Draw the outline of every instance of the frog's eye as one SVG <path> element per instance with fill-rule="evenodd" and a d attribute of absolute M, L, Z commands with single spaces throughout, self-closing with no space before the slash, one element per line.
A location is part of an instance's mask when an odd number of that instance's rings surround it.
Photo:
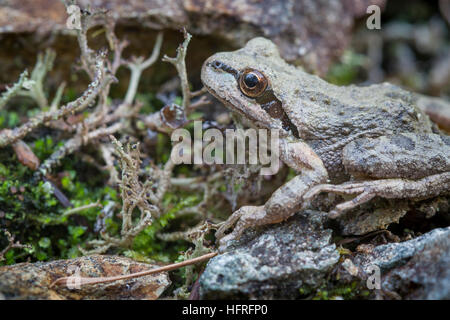
<path fill-rule="evenodd" d="M 239 78 L 239 87 L 243 94 L 249 97 L 253 98 L 257 97 L 263 93 L 267 87 L 268 81 L 266 77 L 260 72 L 256 70 L 252 69 L 247 69 L 243 71 Z"/>

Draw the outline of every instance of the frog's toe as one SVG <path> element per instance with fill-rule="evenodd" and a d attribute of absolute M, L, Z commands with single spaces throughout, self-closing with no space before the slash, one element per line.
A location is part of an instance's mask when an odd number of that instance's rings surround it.
<path fill-rule="evenodd" d="M 220 247 L 224 247 L 228 241 L 233 240 L 239 240 L 244 231 L 248 228 L 276 222 L 268 218 L 265 210 L 263 206 L 245 206 L 242 207 L 234 213 L 230 217 L 219 229 L 216 233 L 216 238 Z M 226 231 L 232 227 L 234 227 L 232 232 L 225 235 Z"/>
<path fill-rule="evenodd" d="M 333 186 L 329 184 L 320 184 L 322 185 L 318 185 L 312 188 L 305 193 L 303 197 L 303 201 L 304 207 L 308 204 L 319 194 L 323 192 L 324 192 L 331 187 Z"/>
<path fill-rule="evenodd" d="M 374 193 L 370 191 L 366 184 L 362 183 L 345 183 L 340 185 L 324 184 L 316 186 L 310 189 L 304 196 L 304 200 L 305 204 L 311 201 L 319 194 L 323 192 L 327 192 L 339 194 L 345 194 L 347 195 L 356 194 L 357 196 L 351 200 L 347 201 L 336 206 L 333 210 L 329 212 L 328 216 L 333 219 L 338 217 L 345 212 L 359 205 L 368 201 L 374 197 Z"/>
<path fill-rule="evenodd" d="M 360 193 L 364 191 L 364 186 L 361 184 L 344 184 L 338 185 L 326 184 L 322 184 L 316 186 L 312 188 L 307 192 L 305 194 L 303 198 L 305 204 L 310 202 L 318 195 L 323 192 L 329 192 L 341 194 L 351 194 Z"/>
<path fill-rule="evenodd" d="M 240 209 L 234 212 L 226 221 L 222 223 L 218 230 L 216 231 L 215 236 L 218 240 L 224 237 L 225 237 L 225 232 L 229 229 L 233 227 L 243 214 L 244 212 L 243 208 Z"/>
<path fill-rule="evenodd" d="M 225 236 L 225 232 L 231 227 L 227 222 L 229 221 L 224 221 L 217 230 L 215 234 L 216 239 L 220 239 L 224 237 Z"/>
<path fill-rule="evenodd" d="M 336 206 L 335 209 L 329 212 L 328 216 L 333 219 L 337 218 L 345 212 L 358 206 L 370 200 L 375 197 L 376 193 L 370 191 L 366 189 L 366 190 L 354 198 L 348 201 L 342 203 Z"/>
<path fill-rule="evenodd" d="M 218 249 L 219 253 L 224 253 L 226 250 L 230 241 L 234 240 L 234 236 L 231 234 L 225 236 L 218 241 Z"/>

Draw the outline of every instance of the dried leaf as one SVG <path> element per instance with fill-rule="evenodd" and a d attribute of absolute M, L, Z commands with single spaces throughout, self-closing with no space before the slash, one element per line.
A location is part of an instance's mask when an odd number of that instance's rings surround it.
<path fill-rule="evenodd" d="M 29 146 L 23 141 L 19 140 L 13 144 L 13 148 L 18 158 L 18 161 L 29 168 L 34 171 L 35 170 L 39 167 L 40 163 L 39 159 L 37 157 L 33 152 Z"/>

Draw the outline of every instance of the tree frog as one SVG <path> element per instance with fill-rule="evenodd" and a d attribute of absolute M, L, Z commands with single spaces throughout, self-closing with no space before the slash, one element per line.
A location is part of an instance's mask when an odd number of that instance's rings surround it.
<path fill-rule="evenodd" d="M 201 78 L 206 89 L 232 111 L 242 116 L 253 127 L 279 130 L 279 151 L 281 160 L 298 174 L 275 191 L 263 206 L 244 206 L 234 212 L 216 232 L 220 252 L 225 249 L 229 240 L 239 239 L 246 228 L 281 222 L 307 206 L 315 196 L 322 192 L 328 192 L 355 196 L 350 200 L 339 204 L 329 212 L 329 218 L 336 218 L 344 212 L 368 201 L 375 197 L 423 199 L 450 193 L 450 137 L 442 133 L 416 105 L 414 95 L 396 86 L 386 83 L 363 86 L 336 86 L 285 62 L 280 56 L 276 45 L 267 39 L 259 37 L 249 41 L 244 47 L 236 51 L 216 53 L 205 61 L 202 68 Z M 226 235 L 228 229 L 234 230 Z"/>

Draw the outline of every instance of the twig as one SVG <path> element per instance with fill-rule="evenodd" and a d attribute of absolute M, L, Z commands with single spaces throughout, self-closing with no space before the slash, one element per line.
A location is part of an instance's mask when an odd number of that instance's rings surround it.
<path fill-rule="evenodd" d="M 132 243 L 135 237 L 148 226 L 150 225 L 155 217 L 159 217 L 161 212 L 160 205 L 162 195 L 159 194 L 155 195 L 152 190 L 152 185 L 148 179 L 145 183 L 140 182 L 139 178 L 141 162 L 139 148 L 139 144 L 127 144 L 125 148 L 120 141 L 116 140 L 111 134 L 110 138 L 117 154 L 119 158 L 122 173 L 118 182 L 121 191 L 122 207 L 120 214 L 122 221 L 120 237 L 111 237 L 105 231 L 101 232 L 102 240 L 98 240 L 90 241 L 87 245 L 96 247 L 95 249 L 88 251 L 81 249 L 82 252 L 89 253 L 103 253 L 111 247 L 129 247 Z M 137 207 L 141 214 L 138 222 L 134 224 L 132 220 L 133 212 Z M 160 182 L 170 178 L 171 168 L 167 179 L 164 173 Z"/>
<path fill-rule="evenodd" d="M 112 152 L 110 146 L 106 146 L 105 144 L 101 144 L 100 146 L 100 150 L 102 154 L 102 156 L 106 164 L 105 168 L 109 171 L 110 178 L 109 179 L 108 184 L 113 185 L 115 185 L 119 183 L 118 173 L 114 165 L 114 160 L 112 154 Z"/>
<path fill-rule="evenodd" d="M 36 172 L 36 177 L 42 176 L 46 176 L 52 168 L 60 164 L 61 160 L 68 155 L 72 153 L 83 145 L 92 140 L 103 136 L 107 136 L 115 133 L 125 127 L 125 125 L 123 122 L 119 122 L 105 128 L 100 128 L 89 133 L 84 136 L 77 135 L 67 141 L 62 147 L 58 149 L 48 158 L 41 164 L 39 168 Z"/>
<path fill-rule="evenodd" d="M 3 93 L 0 99 L 0 110 L 3 108 L 10 99 L 19 94 L 20 91 L 25 85 L 28 80 L 28 73 L 26 69 L 19 77 L 19 80 L 10 88 L 6 87 L 6 92 Z"/>
<path fill-rule="evenodd" d="M 80 20 L 81 28 L 77 30 L 77 38 L 78 42 L 81 52 L 81 63 L 83 68 L 90 77 L 91 79 L 95 79 L 95 61 L 94 52 L 88 45 L 87 33 L 92 25 L 93 18 L 96 16 L 105 16 L 107 11 L 105 10 L 97 10 L 93 11 L 89 10 L 82 10 Z M 75 2 L 72 1 L 65 1 L 66 8 Z"/>
<path fill-rule="evenodd" d="M 157 273 L 174 270 L 182 267 L 190 265 L 207 260 L 212 258 L 218 254 L 217 252 L 212 252 L 199 257 L 181 262 L 150 270 L 135 273 L 127 275 L 123 275 L 110 277 L 97 277 L 93 278 L 87 277 L 77 277 L 77 284 L 81 285 L 105 283 L 114 281 L 123 280 L 140 277 Z M 73 277 L 66 277 L 60 278 L 54 281 L 50 286 L 50 289 L 56 285 L 66 285 L 75 278 Z"/>
<path fill-rule="evenodd" d="M 56 54 L 53 50 L 47 49 L 44 55 L 40 54 L 38 56 L 37 61 L 33 70 L 30 77 L 31 83 L 30 87 L 25 90 L 21 90 L 18 95 L 29 97 L 33 99 L 38 105 L 42 110 L 48 106 L 48 101 L 44 89 L 44 81 L 47 74 L 53 67 L 54 59 L 55 61 Z"/>
<path fill-rule="evenodd" d="M 97 202 L 89 204 L 71 209 L 68 210 L 63 213 L 63 217 L 64 215 L 66 217 L 80 212 L 91 208 L 103 208 L 102 204 L 98 201 Z"/>
<path fill-rule="evenodd" d="M 105 74 L 104 65 L 104 60 L 107 52 L 103 51 L 98 54 L 96 68 L 96 75 L 94 81 L 90 83 L 87 90 L 79 98 L 55 111 L 44 112 L 31 119 L 26 123 L 19 127 L 12 130 L 4 130 L 0 132 L 0 148 L 8 145 L 18 140 L 23 138 L 34 129 L 43 124 L 50 121 L 59 119 L 66 115 L 81 111 L 90 105 L 101 90 L 105 85 L 115 80 L 115 78 Z"/>
<path fill-rule="evenodd" d="M 142 73 L 145 69 L 149 67 L 155 63 L 160 53 L 160 49 L 162 44 L 163 39 L 163 35 L 160 31 L 157 36 L 157 37 L 151 56 L 146 60 L 144 62 L 142 57 L 134 58 L 133 61 L 127 63 L 127 65 L 131 71 L 131 77 L 128 89 L 125 97 L 124 102 L 131 105 L 135 97 L 140 79 Z"/>
<path fill-rule="evenodd" d="M 53 99 L 49 110 L 52 112 L 56 111 L 57 110 L 62 97 L 62 95 L 66 85 L 66 82 L 62 82 L 58 87 L 57 91 Z"/>
<path fill-rule="evenodd" d="M 170 158 L 169 158 L 166 163 L 165 162 L 164 168 L 160 173 L 159 177 L 160 181 L 159 182 L 159 186 L 156 195 L 156 200 L 159 205 L 161 204 L 164 195 L 167 191 L 170 186 L 170 179 L 175 165 Z"/>
<path fill-rule="evenodd" d="M 14 242 L 14 237 L 10 232 L 5 229 L 4 228 L 4 233 L 6 234 L 8 241 L 8 245 L 1 251 L 0 252 L 0 261 L 2 261 L 5 259 L 4 256 L 10 249 L 17 248 L 27 248 L 31 249 L 31 246 L 29 245 L 23 245 L 19 243 L 21 242 Z"/>
<path fill-rule="evenodd" d="M 185 41 L 177 48 L 177 54 L 175 58 L 172 58 L 165 55 L 162 60 L 169 63 L 173 64 L 176 68 L 178 72 L 181 82 L 181 84 L 183 99 L 182 107 L 186 112 L 189 107 L 191 98 L 191 94 L 188 81 L 186 68 L 185 59 L 187 52 L 187 48 L 192 36 L 184 29 L 183 29 Z"/>

